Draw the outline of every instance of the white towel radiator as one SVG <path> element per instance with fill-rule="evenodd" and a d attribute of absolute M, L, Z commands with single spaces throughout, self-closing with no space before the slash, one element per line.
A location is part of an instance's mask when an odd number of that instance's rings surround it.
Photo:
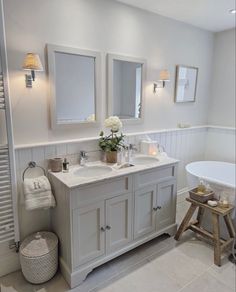
<path fill-rule="evenodd" d="M 2 2 L 0 0 L 0 116 L 0 134 L 5 137 L 0 137 L 0 244 L 8 241 L 10 245 L 13 239 L 17 250 L 19 246 L 19 227 L 18 223 L 17 200 L 16 184 L 15 163 L 12 129 L 11 111 L 9 99 L 9 94 L 7 78 L 8 74 L 7 67 L 7 62 L 5 40 L 4 22 Z"/>

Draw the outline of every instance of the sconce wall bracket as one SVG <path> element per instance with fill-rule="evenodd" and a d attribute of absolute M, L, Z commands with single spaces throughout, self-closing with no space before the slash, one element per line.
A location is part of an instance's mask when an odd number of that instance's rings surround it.
<path fill-rule="evenodd" d="M 154 85 L 153 92 L 156 93 L 158 88 L 164 88 L 165 86 L 165 82 L 166 81 L 160 80 L 154 83 Z"/>
<path fill-rule="evenodd" d="M 32 82 L 33 80 L 31 75 L 29 74 L 25 74 L 25 84 L 27 88 L 32 88 Z"/>
<path fill-rule="evenodd" d="M 26 74 L 25 77 L 25 83 L 27 88 L 32 88 L 32 82 L 35 81 L 35 71 L 33 70 L 31 70 L 31 74 Z"/>

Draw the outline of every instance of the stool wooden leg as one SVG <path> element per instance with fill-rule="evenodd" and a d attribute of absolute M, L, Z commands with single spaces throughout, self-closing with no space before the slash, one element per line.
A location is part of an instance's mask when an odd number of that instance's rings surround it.
<path fill-rule="evenodd" d="M 197 207 L 196 205 L 192 204 L 191 205 L 186 214 L 180 225 L 176 234 L 174 238 L 175 240 L 179 240 L 180 237 L 185 230 Z"/>
<path fill-rule="evenodd" d="M 233 238 L 235 237 L 235 232 L 232 220 L 230 214 L 228 214 L 224 216 L 224 220 L 226 224 L 230 237 Z"/>
<path fill-rule="evenodd" d="M 213 232 L 214 244 L 214 263 L 219 266 L 221 266 L 221 251 L 220 234 L 219 217 L 219 215 L 217 214 L 212 213 Z"/>
<path fill-rule="evenodd" d="M 205 211 L 203 207 L 199 207 L 199 208 L 197 216 L 197 221 L 198 221 L 197 225 L 200 227 L 202 222 L 204 211 Z"/>

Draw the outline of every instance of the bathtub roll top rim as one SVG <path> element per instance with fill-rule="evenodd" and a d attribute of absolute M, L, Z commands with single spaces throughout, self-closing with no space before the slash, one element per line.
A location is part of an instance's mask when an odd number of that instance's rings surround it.
<path fill-rule="evenodd" d="M 228 188 L 234 190 L 236 189 L 236 176 L 235 172 L 236 168 L 236 164 L 227 162 L 215 161 L 198 161 L 187 164 L 185 168 L 187 175 L 188 186 L 191 188 L 196 186 L 199 182 L 200 179 L 204 180 L 209 183 L 216 185 L 220 187 Z"/>

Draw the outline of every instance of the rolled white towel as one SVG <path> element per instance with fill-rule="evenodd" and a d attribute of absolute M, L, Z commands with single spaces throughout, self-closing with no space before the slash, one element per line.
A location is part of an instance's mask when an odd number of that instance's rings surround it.
<path fill-rule="evenodd" d="M 51 188 L 50 182 L 46 176 L 39 176 L 41 177 L 33 178 L 26 178 L 23 185 L 25 200 L 25 206 L 27 210 L 31 210 L 43 208 L 44 209 L 46 208 L 55 207 L 56 205 L 55 199 L 52 193 Z"/>

